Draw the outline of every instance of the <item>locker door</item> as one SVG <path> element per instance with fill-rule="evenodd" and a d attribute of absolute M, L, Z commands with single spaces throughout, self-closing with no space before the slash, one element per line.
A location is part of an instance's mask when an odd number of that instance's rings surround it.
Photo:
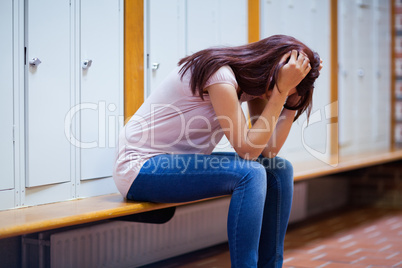
<path fill-rule="evenodd" d="M 229 45 L 233 46 L 238 45 L 243 45 L 248 43 L 248 0 L 220 0 L 220 22 L 221 26 L 220 39 L 220 45 Z"/>
<path fill-rule="evenodd" d="M 200 50 L 216 46 L 228 46 L 243 45 L 247 43 L 247 2 L 244 0 L 189 0 L 187 3 L 187 29 L 186 33 L 187 53 L 189 55 Z M 234 151 L 226 137 L 225 135 L 213 151 Z M 242 106 L 245 114 L 248 114 L 247 104 L 245 102 Z"/>
<path fill-rule="evenodd" d="M 187 53 L 189 55 L 200 50 L 215 46 L 227 46 L 242 45 L 247 43 L 247 2 L 244 0 L 238 0 L 234 1 L 228 0 L 189 0 L 187 3 L 187 29 L 186 33 Z"/>
<path fill-rule="evenodd" d="M 390 90 L 391 86 L 389 73 L 391 72 L 390 67 L 390 1 L 384 0 L 376 0 L 374 7 L 374 15 L 373 26 L 375 34 L 375 38 L 373 43 L 374 55 L 375 55 L 374 60 L 375 62 L 372 76 L 374 81 L 373 101 L 372 118 L 374 119 L 372 124 L 373 142 L 382 148 L 388 148 L 390 141 L 390 135 L 389 131 L 390 127 L 390 99 L 391 101 Z"/>
<path fill-rule="evenodd" d="M 27 145 L 26 149 L 27 173 L 26 187 L 70 181 L 70 148 L 69 137 L 65 136 L 64 119 L 70 108 L 70 95 L 72 83 L 71 74 L 71 41 L 70 0 L 55 1 L 51 0 L 38 0 L 36 1 L 26 1 L 26 45 L 27 49 L 26 68 L 26 135 Z"/>
<path fill-rule="evenodd" d="M 329 36 L 330 32 L 329 25 L 329 0 L 325 1 L 307 0 L 303 1 L 289 0 L 271 0 L 269 1 L 261 1 L 261 38 L 265 38 L 277 34 L 289 35 L 294 37 L 303 42 L 313 50 L 317 51 L 326 64 L 315 84 L 315 89 L 313 97 L 313 104 L 312 115 L 315 112 L 320 113 L 322 120 L 308 126 L 303 133 L 302 127 L 306 119 L 304 115 L 299 118 L 298 122 L 294 123 L 287 140 L 281 151 L 284 154 L 293 154 L 300 158 L 297 154 L 304 153 L 303 142 L 312 149 L 321 154 L 327 153 L 327 127 L 328 121 L 324 112 L 324 107 L 330 105 L 328 87 L 329 89 Z"/>
<path fill-rule="evenodd" d="M 81 0 L 81 31 L 80 35 L 81 43 L 81 62 L 79 68 L 81 76 L 81 104 L 89 104 L 88 109 L 82 109 L 80 126 L 81 134 L 81 142 L 88 145 L 81 149 L 81 180 L 112 176 L 112 169 L 116 138 L 118 129 L 117 125 L 119 112 L 121 107 L 120 98 L 122 94 L 122 61 L 121 54 L 122 48 L 120 23 L 121 13 L 119 9 L 119 0 Z M 88 64 L 91 60 L 90 67 Z"/>
<path fill-rule="evenodd" d="M 187 44 L 187 54 L 189 55 L 200 50 L 216 45 L 220 44 L 220 32 L 221 32 L 219 20 L 220 13 L 219 12 L 219 1 L 213 0 L 191 0 L 187 2 L 187 23 L 188 27 L 186 36 Z"/>
<path fill-rule="evenodd" d="M 353 144 L 354 128 L 355 122 L 352 116 L 355 105 L 355 98 L 356 90 L 354 84 L 357 78 L 355 73 L 356 67 L 355 68 L 354 48 L 353 44 L 354 40 L 354 31 L 355 23 L 356 5 L 353 1 L 347 0 L 342 0 L 338 2 L 338 13 L 339 21 L 338 19 L 339 29 L 338 39 L 339 57 L 339 72 L 338 76 L 339 82 L 338 96 L 339 102 L 339 142 L 343 151 L 350 150 Z"/>
<path fill-rule="evenodd" d="M 14 161 L 13 142 L 13 17 L 12 0 L 0 1 L 0 50 L 2 54 L 2 63 L 0 67 L 0 121 L 2 126 L 0 130 L 0 157 L 1 169 L 0 190 L 10 189 L 14 188 L 14 176 L 13 165 Z"/>
<path fill-rule="evenodd" d="M 359 150 L 369 149 L 371 145 L 371 132 L 372 118 L 371 109 L 373 109 L 373 97 L 372 99 L 373 86 L 371 76 L 373 72 L 373 36 L 374 36 L 372 27 L 373 11 L 373 1 L 369 0 L 363 4 L 359 4 L 357 0 L 355 4 L 357 7 L 355 37 L 355 55 L 354 57 L 357 64 L 357 69 L 354 74 L 357 78 L 356 80 L 357 98 L 355 99 L 356 109 L 354 118 L 358 118 L 357 127 L 357 142 L 359 145 Z"/>
<path fill-rule="evenodd" d="M 292 36 L 304 42 L 308 39 L 307 33 L 311 32 L 311 24 L 314 19 L 310 16 L 314 16 L 316 14 L 311 14 L 312 6 L 312 0 L 307 1 L 283 0 L 272 0 L 268 1 L 262 1 L 261 14 L 262 15 L 261 22 L 261 32 L 262 38 L 277 34 L 284 34 Z M 320 6 L 324 7 L 325 3 Z M 300 14 L 305 14 L 304 16 Z"/>
<path fill-rule="evenodd" d="M 330 1 L 315 0 L 295 1 L 288 1 L 288 12 L 283 15 L 292 12 L 292 19 L 286 22 L 286 33 L 297 38 L 319 54 L 324 61 L 325 67 L 320 73 L 320 76 L 315 83 L 315 87 L 313 97 L 313 106 L 311 114 L 319 114 L 321 119 L 317 122 L 310 124 L 303 130 L 303 123 L 307 123 L 305 114 L 300 118 L 299 122 L 292 127 L 291 135 L 289 141 L 289 146 L 293 144 L 297 146 L 297 150 L 310 150 L 314 151 L 324 160 L 324 156 L 328 156 L 329 152 L 329 141 L 330 135 L 328 131 L 330 114 L 325 109 L 336 105 L 330 103 L 330 94 L 329 90 L 330 86 L 329 66 L 330 52 L 330 23 L 329 19 L 330 13 Z"/>
<path fill-rule="evenodd" d="M 148 58 L 148 84 L 147 95 L 149 95 L 155 87 L 159 85 L 164 78 L 176 67 L 179 60 L 185 56 L 185 41 L 184 37 L 185 33 L 185 0 L 147 0 L 147 20 L 148 50 L 147 54 Z"/>

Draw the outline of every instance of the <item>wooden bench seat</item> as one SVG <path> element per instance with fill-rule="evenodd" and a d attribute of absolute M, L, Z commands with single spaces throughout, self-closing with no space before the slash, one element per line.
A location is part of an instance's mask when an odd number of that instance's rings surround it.
<path fill-rule="evenodd" d="M 16 209 L 8 210 L 0 212 L 0 239 L 25 234 L 69 226 L 109 219 L 144 212 L 187 204 L 190 203 L 170 204 L 159 204 L 144 202 L 139 202 L 125 201 L 120 194 L 112 194 L 101 196 L 74 200 L 56 203 Z M 402 150 L 396 150 L 371 153 L 367 153 L 362 155 L 353 155 L 342 158 L 337 166 L 333 167 L 319 161 L 310 161 L 306 163 L 298 163 L 294 164 L 294 173 L 295 181 L 299 181 L 366 167 L 402 159 Z"/>

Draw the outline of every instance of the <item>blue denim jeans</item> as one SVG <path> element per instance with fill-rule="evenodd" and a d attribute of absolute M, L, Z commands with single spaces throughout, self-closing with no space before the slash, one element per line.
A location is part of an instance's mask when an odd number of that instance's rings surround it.
<path fill-rule="evenodd" d="M 282 267 L 284 239 L 288 223 L 293 193 L 293 172 L 292 165 L 287 160 L 277 157 L 271 159 L 260 156 L 257 161 L 244 160 L 235 153 L 219 153 L 209 155 L 195 154 L 165 154 L 152 157 L 142 167 L 139 174 L 133 183 L 127 195 L 127 199 L 141 201 L 170 203 L 185 202 L 225 195 L 232 195 L 229 209 L 227 225 L 231 263 L 232 267 Z"/>

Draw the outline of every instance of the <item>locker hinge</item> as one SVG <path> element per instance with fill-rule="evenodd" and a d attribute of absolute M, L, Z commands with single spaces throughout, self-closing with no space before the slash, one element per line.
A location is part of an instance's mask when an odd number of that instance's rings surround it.
<path fill-rule="evenodd" d="M 12 130 L 12 137 L 14 143 L 15 141 L 15 125 L 13 125 Z"/>
<path fill-rule="evenodd" d="M 27 51 L 27 47 L 24 47 L 24 65 L 26 65 Z"/>
<path fill-rule="evenodd" d="M 146 68 L 147 69 L 149 69 L 149 62 L 150 58 L 149 60 L 150 57 L 148 53 L 147 55 Z"/>

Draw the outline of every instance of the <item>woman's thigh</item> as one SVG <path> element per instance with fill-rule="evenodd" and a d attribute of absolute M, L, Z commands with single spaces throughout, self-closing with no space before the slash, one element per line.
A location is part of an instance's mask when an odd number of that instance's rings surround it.
<path fill-rule="evenodd" d="M 194 154 L 168 154 L 158 155 L 150 159 L 144 164 L 132 185 L 128 193 L 127 198 L 132 200 L 158 202 L 184 202 L 224 195 L 228 195 L 232 194 L 236 186 L 245 177 L 263 177 L 265 183 L 266 176 L 264 167 L 256 161 L 244 160 L 234 153 L 214 153 L 210 155 Z"/>

